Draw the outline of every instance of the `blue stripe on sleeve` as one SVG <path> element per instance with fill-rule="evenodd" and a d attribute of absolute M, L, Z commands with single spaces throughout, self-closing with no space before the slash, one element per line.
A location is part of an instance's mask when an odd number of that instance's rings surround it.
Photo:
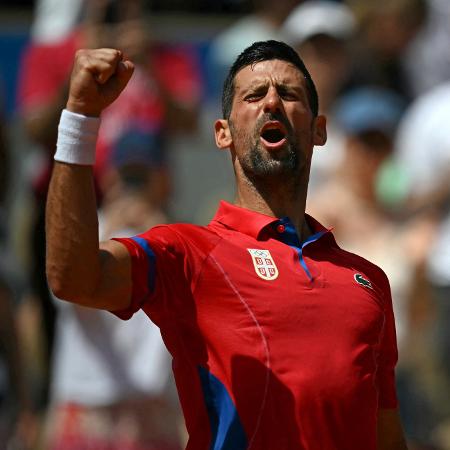
<path fill-rule="evenodd" d="M 156 274 L 156 256 L 149 244 L 146 240 L 137 236 L 130 238 L 134 241 L 143 249 L 147 256 L 149 269 L 148 270 L 148 287 L 151 293 L 154 291 Z"/>

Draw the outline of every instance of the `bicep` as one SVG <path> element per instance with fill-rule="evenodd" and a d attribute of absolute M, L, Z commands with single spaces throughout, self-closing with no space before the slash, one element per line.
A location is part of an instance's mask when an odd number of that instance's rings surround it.
<path fill-rule="evenodd" d="M 377 450 L 407 450 L 407 447 L 399 414 L 398 409 L 381 409 L 378 411 L 377 430 L 377 443 L 378 441 Z"/>
<path fill-rule="evenodd" d="M 131 258 L 127 249 L 124 245 L 117 241 L 109 240 L 100 243 L 100 251 L 101 271 L 100 278 L 95 295 L 96 301 L 99 308 L 115 311 L 127 309 L 131 302 L 132 285 L 131 266 Z"/>

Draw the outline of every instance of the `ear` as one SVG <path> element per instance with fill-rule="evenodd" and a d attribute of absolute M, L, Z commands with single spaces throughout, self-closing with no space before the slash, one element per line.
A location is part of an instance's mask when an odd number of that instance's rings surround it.
<path fill-rule="evenodd" d="M 326 117 L 322 115 L 318 115 L 314 120 L 314 129 L 313 144 L 318 146 L 322 146 L 326 143 L 327 139 L 326 121 Z"/>
<path fill-rule="evenodd" d="M 229 125 L 228 121 L 224 119 L 220 119 L 215 121 L 215 138 L 216 144 L 218 148 L 223 149 L 230 148 L 233 142 Z"/>

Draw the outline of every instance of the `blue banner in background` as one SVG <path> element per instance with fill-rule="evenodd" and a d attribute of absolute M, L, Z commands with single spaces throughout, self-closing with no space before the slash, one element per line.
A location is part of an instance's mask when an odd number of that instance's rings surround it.
<path fill-rule="evenodd" d="M 15 30 L 10 32 L 0 31 L 0 102 L 1 100 L 0 108 L 6 119 L 10 119 L 16 108 L 17 85 L 19 76 L 18 72 L 22 53 L 28 43 L 29 37 L 28 30 L 20 31 Z"/>

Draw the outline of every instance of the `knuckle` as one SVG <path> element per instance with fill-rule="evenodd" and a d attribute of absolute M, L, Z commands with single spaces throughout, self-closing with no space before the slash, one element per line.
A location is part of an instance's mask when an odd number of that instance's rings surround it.
<path fill-rule="evenodd" d="M 114 49 L 108 49 L 108 57 L 113 61 L 119 58 L 121 54 L 120 50 Z"/>
<path fill-rule="evenodd" d="M 88 54 L 89 50 L 85 49 L 78 49 L 75 54 L 75 59 L 77 60 L 81 60 L 85 59 Z"/>

